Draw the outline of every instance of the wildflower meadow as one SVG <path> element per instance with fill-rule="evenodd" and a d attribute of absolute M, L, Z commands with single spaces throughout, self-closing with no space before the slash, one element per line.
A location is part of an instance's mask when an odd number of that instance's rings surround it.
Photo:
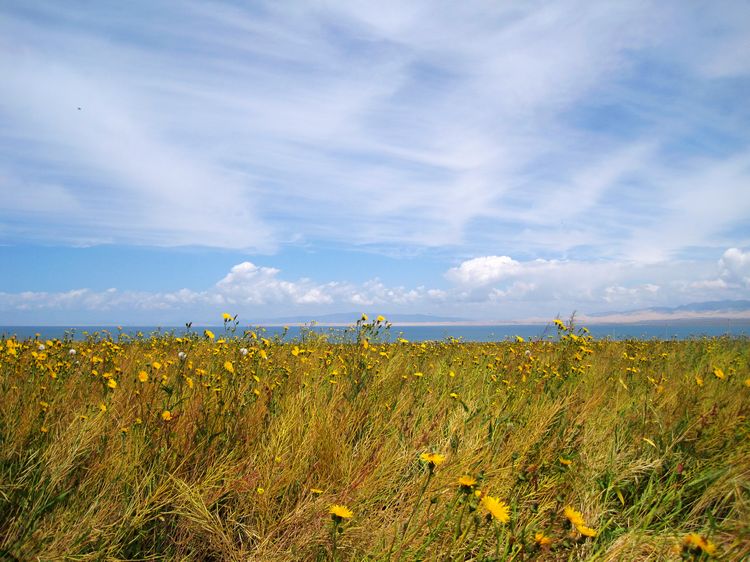
<path fill-rule="evenodd" d="M 482 343 L 456 341 L 410 342 L 396 336 L 385 318 L 361 318 L 356 325 L 335 337 L 308 330 L 294 340 L 242 327 L 238 318 L 226 313 L 223 328 L 177 334 L 94 333 L 83 339 L 0 339 L 0 560 L 192 560 L 196 561 L 369 560 L 742 560 L 750 557 L 750 346 L 745 338 L 692 339 L 683 341 L 595 340 L 582 328 L 556 320 L 549 338 Z"/>

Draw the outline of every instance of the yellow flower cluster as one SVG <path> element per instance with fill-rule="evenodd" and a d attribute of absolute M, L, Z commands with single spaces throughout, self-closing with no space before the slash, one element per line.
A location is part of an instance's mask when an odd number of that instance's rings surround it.
<path fill-rule="evenodd" d="M 203 441 L 239 449 L 250 460 L 233 481 L 244 493 L 235 505 L 246 521 L 256 517 L 272 530 L 280 513 L 317 513 L 337 534 L 352 533 L 337 547 L 340 560 L 354 552 L 361 527 L 344 525 L 355 513 L 344 503 L 356 501 L 356 520 L 368 525 L 387 512 L 389 523 L 380 530 L 379 545 L 394 542 L 391 558 L 429 556 L 434 550 L 419 551 L 418 543 L 444 546 L 455 535 L 455 558 L 477 556 L 483 540 L 486 553 L 497 546 L 539 560 L 570 557 L 593 546 L 606 548 L 613 535 L 604 529 L 623 524 L 641 500 L 630 494 L 626 477 L 598 509 L 606 511 L 607 526 L 575 509 L 575 499 L 558 516 L 551 495 L 593 497 L 578 474 L 597 476 L 591 440 L 576 439 L 583 419 L 598 439 L 608 430 L 593 421 L 599 401 L 569 401 L 570 391 L 609 393 L 605 402 L 630 419 L 640 419 L 642 404 L 650 404 L 648 425 L 625 434 L 626 457 L 650 461 L 670 447 L 673 411 L 713 435 L 721 423 L 737 444 L 737 460 L 748 433 L 745 419 L 724 414 L 742 412 L 733 398 L 747 400 L 749 383 L 744 350 L 710 352 L 711 342 L 692 342 L 710 351 L 690 369 L 676 342 L 600 342 L 557 319 L 552 341 L 518 338 L 502 342 L 411 342 L 400 337 L 389 344 L 377 334 L 389 326 L 381 315 L 341 342 L 316 333 L 290 341 L 260 330 L 234 335 L 237 318 L 225 312 L 223 332 L 201 329 L 178 336 L 97 336 L 78 341 L 0 339 L 0 383 L 26 431 L 17 438 L 16 447 L 71 443 L 67 430 L 100 432 L 103 440 L 117 436 L 115 445 L 102 448 L 109 456 L 153 451 L 143 443 L 157 443 L 165 464 L 184 458 L 221 459 L 195 450 Z M 683 526 L 665 530 L 674 549 L 697 560 L 716 554 L 720 548 L 698 533 L 684 535 Z M 526 407 L 538 396 L 572 410 L 559 432 L 547 433 L 541 427 L 554 417 L 538 416 Z M 702 474 L 700 463 L 690 462 L 689 452 L 681 451 L 681 464 L 667 467 L 681 486 Z M 727 545 L 732 532 L 718 524 L 711 531 Z M 686 406 L 669 396 L 683 396 L 687 389 L 692 397 Z M 697 517 L 690 525 L 709 528 L 705 520 Z M 373 559 L 385 559 L 384 552 L 365 553 Z M 361 454 L 379 447 L 386 443 L 372 458 Z"/>
<path fill-rule="evenodd" d="M 564 514 L 572 526 L 582 535 L 589 537 L 595 537 L 597 533 L 594 529 L 587 526 L 582 514 L 571 507 L 564 507 Z"/>
<path fill-rule="evenodd" d="M 716 552 L 716 547 L 715 545 L 698 534 L 694 533 L 690 533 L 683 538 L 682 546 L 684 551 L 691 551 L 700 554 L 704 553 L 708 555 L 714 555 Z"/>

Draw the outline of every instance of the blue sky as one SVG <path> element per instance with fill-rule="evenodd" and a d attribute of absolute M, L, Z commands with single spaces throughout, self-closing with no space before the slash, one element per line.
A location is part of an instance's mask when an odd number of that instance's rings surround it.
<path fill-rule="evenodd" d="M 695 301 L 750 298 L 750 2 L 637 1 L 597 3 L 564 0 L 553 2 L 73 2 L 9 1 L 0 8 L 0 324 L 173 323 L 210 321 L 226 310 L 247 319 L 360 310 L 421 313 L 502 320 L 678 305 Z"/>

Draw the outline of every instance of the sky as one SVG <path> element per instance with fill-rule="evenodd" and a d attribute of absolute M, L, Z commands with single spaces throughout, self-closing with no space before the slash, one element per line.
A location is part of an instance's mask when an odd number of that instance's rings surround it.
<path fill-rule="evenodd" d="M 419 313 L 482 320 L 520 320 L 750 297 L 750 2 L 677 0 L 602 2 L 391 1 L 145 2 L 5 0 L 0 13 L 0 324 L 148 324 L 217 323 L 222 312 L 238 313 L 241 321 L 345 312 Z"/>

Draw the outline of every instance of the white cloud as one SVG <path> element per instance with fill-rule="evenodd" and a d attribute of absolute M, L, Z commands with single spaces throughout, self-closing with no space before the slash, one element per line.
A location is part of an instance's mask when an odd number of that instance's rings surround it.
<path fill-rule="evenodd" d="M 194 313 L 202 314 L 210 309 L 239 311 L 255 313 L 259 310 L 270 311 L 270 315 L 279 316 L 279 310 L 291 311 L 296 308 L 320 310 L 321 306 L 331 305 L 346 306 L 352 305 L 365 306 L 385 305 L 399 307 L 440 301 L 446 298 L 447 292 L 437 289 L 394 287 L 387 286 L 376 278 L 358 285 L 340 282 L 317 283 L 305 278 L 292 281 L 281 278 L 279 269 L 261 266 L 246 261 L 233 266 L 227 274 L 208 290 L 197 291 L 186 288 L 171 292 L 154 292 L 119 290 L 114 288 L 103 291 L 80 289 L 63 292 L 40 292 L 0 293 L 0 310 L 13 311 L 31 311 L 60 310 L 77 312 L 90 311 L 108 314 L 114 311 L 135 310 L 144 312 L 155 311 L 183 311 L 189 316 Z"/>
<path fill-rule="evenodd" d="M 365 305 L 389 305 L 402 306 L 428 302 L 434 300 L 440 300 L 445 295 L 440 290 L 428 290 L 421 286 L 411 289 L 401 286 L 389 287 L 379 280 L 375 279 L 364 283 L 360 291 L 348 298 L 351 303 Z"/>
<path fill-rule="evenodd" d="M 626 287 L 618 285 L 606 287 L 603 291 L 604 295 L 603 300 L 608 303 L 621 302 L 638 302 L 645 297 L 653 297 L 660 288 L 658 285 L 650 284 L 645 284 Z"/>
<path fill-rule="evenodd" d="M 732 99 L 732 89 L 718 77 L 747 78 L 744 19 L 746 8 L 730 4 L 699 10 L 680 2 L 628 1 L 598 6 L 572 0 L 554 3 L 498 4 L 467 2 L 435 8 L 432 2 L 326 2 L 299 4 L 269 2 L 241 8 L 228 3 L 187 3 L 179 10 L 149 5 L 150 18 L 139 18 L 142 4 L 114 17 L 104 3 L 72 16 L 68 7 L 51 2 L 1 16 L 0 162 L 3 235 L 10 240 L 210 246 L 268 251 L 289 241 L 318 240 L 415 248 L 461 246 L 463 252 L 487 254 L 497 247 L 511 247 L 525 255 L 564 256 L 582 246 L 593 247 L 600 258 L 660 261 L 688 246 L 726 247 L 740 243 L 727 235 L 749 212 L 745 190 L 750 174 L 743 162 L 747 114 L 739 103 L 731 116 L 717 100 Z M 660 65 L 672 71 L 667 88 L 646 70 Z M 35 206 L 18 197 L 21 191 L 34 196 Z"/>
<path fill-rule="evenodd" d="M 750 208 L 750 106 L 744 103 L 750 56 L 746 28 L 748 6 L 723 1 L 700 7 L 678 1 L 488 3 L 474 0 L 435 7 L 434 2 L 263 2 L 242 6 L 227 2 L 152 5 L 135 0 L 124 13 L 99 2 L 80 12 L 55 2 L 3 10 L 0 21 L 0 243 L 199 245 L 271 253 L 287 243 L 415 255 L 472 256 L 435 279 L 357 282 L 287 279 L 280 270 L 247 262 L 236 266 L 213 287 L 166 292 L 89 291 L 1 294 L 0 305 L 6 308 L 85 310 L 245 307 L 249 310 L 388 305 L 489 315 L 573 307 L 632 307 L 746 295 L 750 277 L 747 264 Z M 403 269 L 421 267 L 417 258 Z"/>
<path fill-rule="evenodd" d="M 750 288 L 750 252 L 745 252 L 737 248 L 730 248 L 724 253 L 719 261 L 719 269 L 720 281 L 725 281 L 731 283 L 737 283 L 745 287 Z"/>
<path fill-rule="evenodd" d="M 622 244 L 622 252 L 627 258 L 642 261 L 661 261 L 671 258 L 682 249 L 701 246 L 720 247 L 736 243 L 739 236 L 736 229 L 750 214 L 750 190 L 746 189 L 750 176 L 750 150 L 745 149 L 726 159 L 700 159 L 686 164 L 683 170 L 673 171 L 660 166 L 653 168 L 645 180 L 653 186 L 655 195 L 649 196 L 652 209 L 645 207 L 641 215 L 632 217 L 637 228 L 631 228 L 628 237 Z"/>
<path fill-rule="evenodd" d="M 684 284 L 687 290 L 718 292 L 734 291 L 740 294 L 750 288 L 750 253 L 738 248 L 729 248 L 722 255 L 716 265 L 715 277 L 691 282 Z"/>
<path fill-rule="evenodd" d="M 699 290 L 704 289 L 711 290 L 724 289 L 728 287 L 727 283 L 721 279 L 713 279 L 711 280 L 707 280 L 691 282 L 688 286 L 692 289 L 697 289 Z"/>
<path fill-rule="evenodd" d="M 385 312 L 419 312 L 483 319 L 519 319 L 534 316 L 542 317 L 579 310 L 588 313 L 674 305 L 711 300 L 748 298 L 749 253 L 736 248 L 726 250 L 717 262 L 704 262 L 700 268 L 695 262 L 663 262 L 646 264 L 622 261 L 592 262 L 569 260 L 516 260 L 508 256 L 484 256 L 466 260 L 444 274 L 454 285 L 448 288 L 391 286 L 378 279 L 357 283 L 338 281 L 317 282 L 307 278 L 292 280 L 285 278 L 279 269 L 243 262 L 233 266 L 227 274 L 206 290 L 183 289 L 170 292 L 153 292 L 110 289 L 104 291 L 78 290 L 62 292 L 0 293 L 0 310 L 23 319 L 35 311 L 47 317 L 51 311 L 64 311 L 67 318 L 86 313 L 100 322 L 125 313 L 138 313 L 148 324 L 148 318 L 216 318 L 218 313 L 227 310 L 240 313 L 245 320 L 302 313 L 311 314 L 346 311 L 352 308 L 375 308 Z"/>
<path fill-rule="evenodd" d="M 488 285 L 517 274 L 521 271 L 522 267 L 520 263 L 507 256 L 483 256 L 462 262 L 458 267 L 451 268 L 446 274 L 446 278 L 460 285 L 471 287 Z"/>
<path fill-rule="evenodd" d="M 234 266 L 227 275 L 208 290 L 200 291 L 185 289 L 169 292 L 120 291 L 114 288 L 99 292 L 83 289 L 57 293 L 42 292 L 0 293 L 0 308 L 22 310 L 44 309 L 93 310 L 109 311 L 119 309 L 136 308 L 140 310 L 191 309 L 211 307 L 248 307 L 271 304 L 298 305 L 316 305 L 333 303 L 335 298 L 348 293 L 346 286 L 335 283 L 317 285 L 309 280 L 287 281 L 278 277 L 280 271 L 274 268 L 257 266 L 248 261 Z"/>
<path fill-rule="evenodd" d="M 302 279 L 296 282 L 285 281 L 278 278 L 279 270 L 274 268 L 257 266 L 250 262 L 243 262 L 234 266 L 226 276 L 217 283 L 215 288 L 218 294 L 229 304 L 237 304 L 246 305 L 288 302 L 298 304 L 327 304 L 333 301 L 330 293 L 336 288 L 335 284 L 317 286 L 307 279 Z"/>
<path fill-rule="evenodd" d="M 506 302 L 509 300 L 522 298 L 528 293 L 534 291 L 537 287 L 536 283 L 530 282 L 516 281 L 505 289 L 492 288 L 488 296 L 488 300 L 491 302 Z"/>
<path fill-rule="evenodd" d="M 450 293 L 450 298 L 477 306 L 489 302 L 497 305 L 511 306 L 518 305 L 518 311 L 538 310 L 573 309 L 579 308 L 591 312 L 615 308 L 624 310 L 656 306 L 666 306 L 706 300 L 746 298 L 748 293 L 736 283 L 732 285 L 723 280 L 727 278 L 737 279 L 746 274 L 746 254 L 736 250 L 727 250 L 720 263 L 722 278 L 716 281 L 717 268 L 710 262 L 697 263 L 687 260 L 644 263 L 635 261 L 615 260 L 584 261 L 576 260 L 542 260 L 518 261 L 506 256 L 485 256 L 467 260 L 446 272 L 446 277 L 456 285 Z"/>

